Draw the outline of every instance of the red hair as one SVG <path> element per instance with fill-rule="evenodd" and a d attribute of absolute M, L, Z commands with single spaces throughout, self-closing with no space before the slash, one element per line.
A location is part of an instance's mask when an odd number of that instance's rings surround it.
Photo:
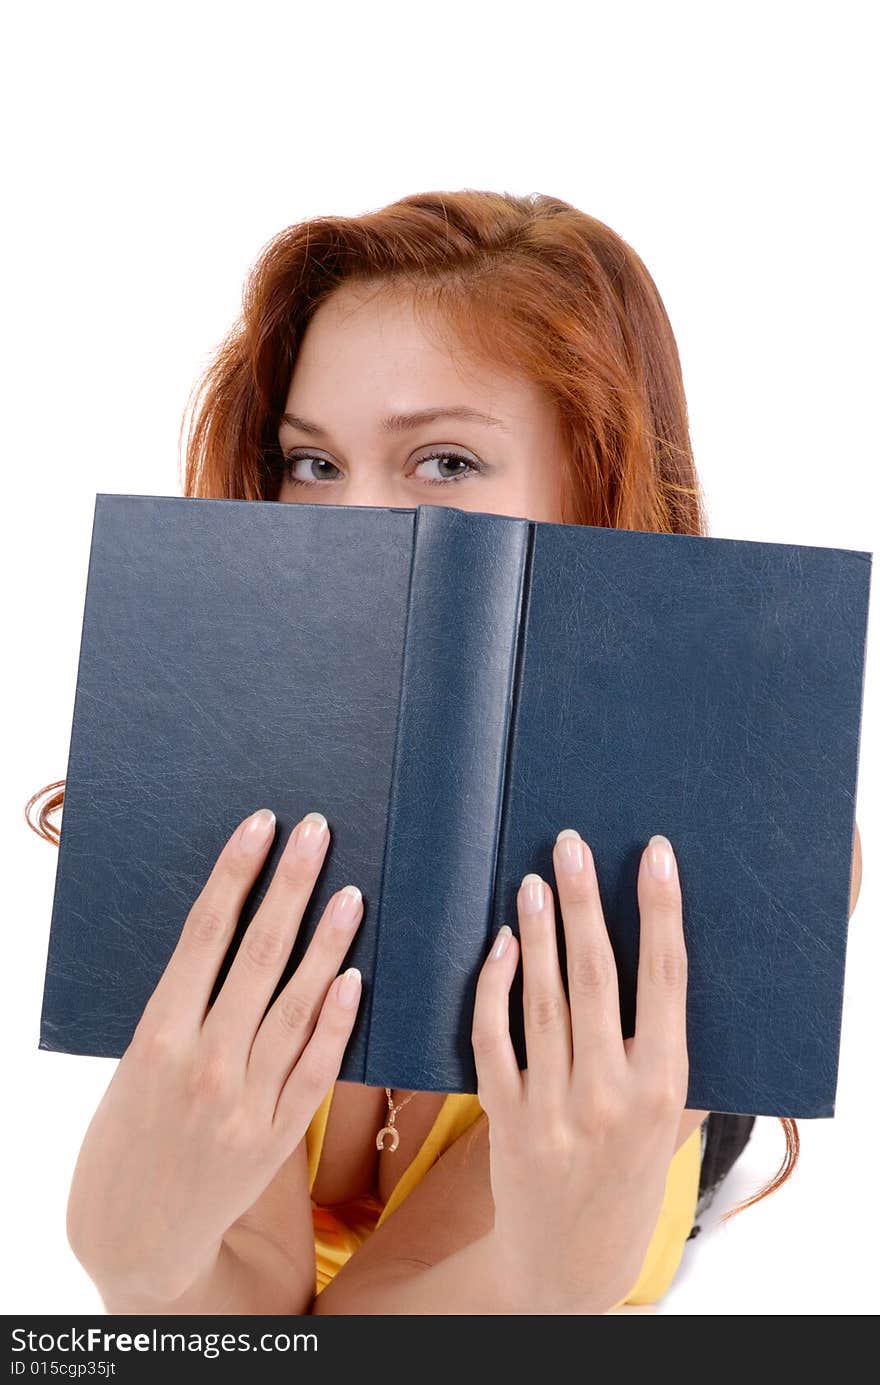
<path fill-rule="evenodd" d="M 708 524 L 692 453 L 681 367 L 672 328 L 655 283 L 636 252 L 608 226 L 559 198 L 470 190 L 415 194 L 359 216 L 322 216 L 291 225 L 264 245 L 245 282 L 241 313 L 193 389 L 181 426 L 182 441 L 190 404 L 194 408 L 186 441 L 182 493 L 190 497 L 275 500 L 279 481 L 277 434 L 300 342 L 315 308 L 338 287 L 353 281 L 405 291 L 433 329 L 442 323 L 456 349 L 522 372 L 543 387 L 557 411 L 564 444 L 563 522 L 705 536 Z M 63 805 L 63 781 L 55 781 L 30 798 L 24 813 L 34 831 L 57 846 L 61 835 L 48 816 Z M 783 1119 L 787 1150 L 780 1169 L 767 1186 L 726 1215 L 731 1216 L 779 1188 L 795 1168 L 800 1143 L 795 1121 Z M 35 823 L 29 810 L 43 797 Z"/>

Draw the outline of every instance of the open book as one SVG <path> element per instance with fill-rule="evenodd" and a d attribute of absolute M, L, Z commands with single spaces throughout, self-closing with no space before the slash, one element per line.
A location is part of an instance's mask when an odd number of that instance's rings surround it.
<path fill-rule="evenodd" d="M 371 1085 L 448 1092 L 477 1092 L 470 1032 L 477 974 L 503 921 L 517 931 L 516 893 L 523 874 L 535 870 L 554 888 L 552 845 L 562 827 L 575 827 L 591 846 L 619 974 L 624 1037 L 633 1033 L 639 928 L 635 875 L 649 836 L 665 833 L 677 854 L 688 956 L 689 1107 L 726 1112 L 804 1117 L 833 1115 L 836 1093 L 872 554 L 852 550 L 557 524 L 428 505 L 407 509 L 97 494 L 39 1039 L 41 1049 L 121 1057 L 219 851 L 239 821 L 263 804 L 277 813 L 276 840 L 247 902 L 218 987 L 294 825 L 310 809 L 325 813 L 332 833 L 325 864 L 278 990 L 298 964 L 330 895 L 348 882 L 362 888 L 366 910 L 345 964 L 360 967 L 365 987 L 339 1077 Z M 525 1068 L 520 967 L 511 996 L 511 1037 Z M 557 903 L 561 963 L 565 977 L 564 933 Z"/>

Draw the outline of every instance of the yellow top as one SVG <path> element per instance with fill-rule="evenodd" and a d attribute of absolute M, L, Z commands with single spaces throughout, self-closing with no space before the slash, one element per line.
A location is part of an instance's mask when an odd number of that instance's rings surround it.
<path fill-rule="evenodd" d="M 373 1230 L 380 1226 L 403 1201 L 442 1154 L 478 1119 L 483 1110 L 476 1094 L 448 1094 L 417 1155 L 402 1174 L 384 1205 L 376 1195 L 368 1195 L 332 1209 L 313 1206 L 316 1253 L 316 1294 L 322 1290 Z M 663 1204 L 637 1282 L 621 1304 L 655 1304 L 667 1291 L 678 1267 L 695 1218 L 701 1162 L 701 1130 L 698 1126 L 676 1152 L 669 1167 Z M 329 1090 L 307 1129 L 306 1140 L 310 1192 L 317 1174 L 335 1084 Z"/>

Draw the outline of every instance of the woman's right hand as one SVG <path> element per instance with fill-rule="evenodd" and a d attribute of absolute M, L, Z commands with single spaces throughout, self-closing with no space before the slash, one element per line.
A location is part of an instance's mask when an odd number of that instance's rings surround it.
<path fill-rule="evenodd" d="M 67 1238 L 78 1260 L 102 1292 L 142 1294 L 166 1301 L 178 1298 L 216 1263 L 226 1231 L 257 1199 L 301 1141 L 314 1114 L 338 1074 L 357 1011 L 361 987 L 357 971 L 345 991 L 337 974 L 363 914 L 360 890 L 347 885 L 330 899 L 301 962 L 269 1010 L 265 1010 L 282 974 L 326 854 L 330 832 L 321 814 L 308 814 L 291 833 L 263 900 L 249 924 L 213 1006 L 208 1003 L 244 904 L 274 836 L 275 815 L 264 808 L 244 821 L 229 839 L 187 917 L 174 950 L 86 1132 L 72 1179 L 67 1215 Z"/>

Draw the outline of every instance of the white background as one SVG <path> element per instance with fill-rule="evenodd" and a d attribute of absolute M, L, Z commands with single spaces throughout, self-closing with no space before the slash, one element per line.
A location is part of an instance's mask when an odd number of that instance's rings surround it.
<path fill-rule="evenodd" d="M 179 494 L 178 431 L 191 385 L 238 311 L 242 280 L 261 246 L 286 224 L 320 213 L 362 213 L 411 192 L 467 187 L 556 194 L 609 223 L 644 259 L 662 294 L 680 345 L 697 463 L 707 494 L 713 535 L 876 550 L 877 398 L 877 53 L 871 4 L 564 4 L 548 0 L 537 6 L 470 4 L 307 7 L 291 4 L 137 6 L 28 3 L 7 17 L 2 93 L 4 141 L 3 275 L 5 747 L 2 796 L 5 957 L 1 1003 L 6 1127 L 2 1143 L 3 1311 L 85 1313 L 101 1304 L 65 1242 L 65 1200 L 80 1141 L 115 1064 L 36 1049 L 57 852 L 26 827 L 22 808 L 34 789 L 65 776 L 95 492 Z M 717 1232 L 703 1226 L 659 1314 L 864 1314 L 876 1311 L 877 987 L 880 957 L 873 841 L 877 824 L 877 601 L 869 637 L 857 813 L 866 856 L 861 898 L 850 928 L 837 1117 L 802 1124 L 802 1164 L 785 1189 Z M 784 1143 L 779 1123 L 765 1118 L 721 1195 L 722 1208 L 761 1185 L 777 1168 Z"/>

